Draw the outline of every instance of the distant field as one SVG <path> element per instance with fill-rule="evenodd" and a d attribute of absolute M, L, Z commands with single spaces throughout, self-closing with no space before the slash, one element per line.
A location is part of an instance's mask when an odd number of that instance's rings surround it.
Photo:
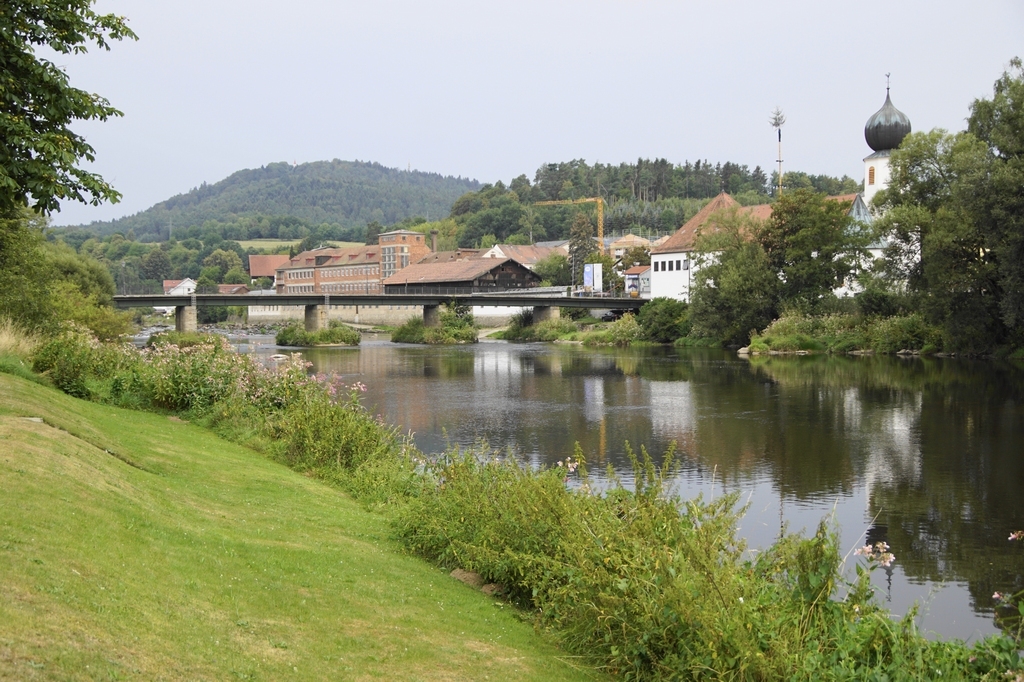
<path fill-rule="evenodd" d="M 262 250 L 274 250 L 287 249 L 301 243 L 301 239 L 288 240 L 274 239 L 252 239 L 237 242 L 245 249 L 252 248 Z M 361 246 L 362 244 L 358 242 L 327 241 L 324 245 L 335 247 L 342 247 Z"/>

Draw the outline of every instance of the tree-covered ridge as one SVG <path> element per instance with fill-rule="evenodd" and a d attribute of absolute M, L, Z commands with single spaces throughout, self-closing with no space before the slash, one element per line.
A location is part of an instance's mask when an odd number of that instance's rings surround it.
<path fill-rule="evenodd" d="M 336 229 L 361 228 L 372 221 L 390 225 L 415 215 L 439 220 L 447 215 L 453 202 L 461 195 L 480 187 L 477 181 L 437 174 L 388 168 L 377 163 L 334 160 L 293 165 L 281 162 L 254 169 L 241 170 L 214 184 L 206 184 L 157 204 L 142 212 L 113 221 L 91 223 L 89 229 L 100 234 L 133 231 L 136 236 L 152 235 L 160 240 L 168 240 L 169 230 L 203 225 L 208 221 L 245 226 L 247 234 L 235 238 L 278 237 L 253 228 L 272 224 L 271 216 L 285 216 L 312 225 L 329 224 Z"/>
<path fill-rule="evenodd" d="M 463 195 L 452 205 L 451 216 L 459 226 L 456 242 L 465 247 L 497 242 L 527 243 L 543 240 L 568 239 L 573 218 L 581 209 L 593 213 L 593 206 L 536 206 L 536 202 L 567 201 L 600 196 L 606 204 L 604 219 L 605 235 L 632 232 L 654 235 L 671 233 L 699 210 L 707 200 L 725 189 L 743 206 L 770 202 L 775 181 L 758 166 L 754 168 L 730 162 L 714 164 L 704 161 L 674 164 L 665 159 L 640 159 L 633 163 L 591 165 L 581 159 L 545 165 L 538 169 L 532 182 L 524 173 L 506 185 L 499 181 Z M 806 188 L 830 195 L 859 192 L 860 185 L 849 177 L 837 178 L 824 175 L 810 175 L 797 171 L 784 174 L 784 187 L 788 189 Z"/>

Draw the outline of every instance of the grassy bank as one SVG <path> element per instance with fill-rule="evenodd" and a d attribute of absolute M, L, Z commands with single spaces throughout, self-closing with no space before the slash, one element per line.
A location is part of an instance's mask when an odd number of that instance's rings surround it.
<path fill-rule="evenodd" d="M 590 679 L 562 661 L 557 652 L 509 610 L 403 551 L 391 538 L 386 517 L 366 512 L 343 493 L 212 435 L 205 429 L 162 415 L 128 411 L 79 400 L 5 374 L 0 374 L 0 488 L 5 492 L 0 511 L 0 679 Z"/>

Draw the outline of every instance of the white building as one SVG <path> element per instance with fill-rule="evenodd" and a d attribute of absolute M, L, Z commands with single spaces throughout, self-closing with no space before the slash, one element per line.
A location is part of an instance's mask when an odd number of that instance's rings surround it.
<path fill-rule="evenodd" d="M 163 280 L 163 290 L 165 295 L 191 295 L 196 292 L 197 282 L 191 278 L 186 278 L 179 280 Z M 173 313 L 175 309 L 174 307 L 155 306 L 153 311 L 168 315 Z"/>

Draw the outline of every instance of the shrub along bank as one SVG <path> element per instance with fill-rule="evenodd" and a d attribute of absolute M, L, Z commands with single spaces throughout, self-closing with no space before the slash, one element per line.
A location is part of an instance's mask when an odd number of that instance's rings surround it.
<path fill-rule="evenodd" d="M 392 341 L 399 343 L 409 343 L 439 345 L 469 343 L 477 343 L 478 333 L 470 307 L 449 303 L 441 310 L 439 325 L 429 327 L 425 325 L 421 317 L 413 317 L 392 333 Z"/>
<path fill-rule="evenodd" d="M 644 343 L 644 335 L 634 315 L 628 313 L 611 323 L 602 323 L 592 318 L 588 321 L 580 321 L 563 318 L 534 323 L 532 311 L 525 311 L 512 316 L 507 328 L 493 335 L 494 338 L 518 342 L 557 341 L 579 343 L 592 346 L 603 345 L 628 346 Z"/>
<path fill-rule="evenodd" d="M 392 518 L 397 535 L 407 547 L 446 567 L 463 567 L 505 586 L 510 599 L 559 637 L 567 650 L 624 679 L 1001 679 L 1007 670 L 1021 671 L 1019 622 L 1005 622 L 1015 637 L 989 637 L 974 644 L 928 641 L 915 630 L 913 614 L 896 621 L 872 599 L 867 573 L 886 558 L 885 548 L 871 548 L 853 584 L 845 583 L 835 534 L 824 524 L 813 537 L 787 536 L 751 559 L 735 535 L 737 512 L 733 498 L 685 501 L 665 493 L 664 481 L 669 469 L 657 470 L 643 451 L 636 459 L 636 490 L 618 485 L 601 494 L 591 491 L 579 450 L 554 468 L 536 471 L 484 452 L 451 452 L 434 460 L 426 458 L 395 430 L 367 413 L 359 404 L 360 385 L 343 385 L 328 377 L 308 377 L 304 365 L 294 361 L 278 373 L 264 369 L 249 356 L 232 354 L 219 340 L 185 349 L 170 345 L 139 352 L 130 347 L 98 347 L 83 336 L 67 335 L 50 343 L 68 347 L 67 352 L 50 350 L 46 372 L 53 377 L 63 358 L 82 358 L 62 372 L 80 376 L 88 395 L 119 404 L 181 411 L 235 440 L 255 447 L 294 468 L 330 480 Z M 569 476 L 580 476 L 579 487 L 566 487 Z"/>
<path fill-rule="evenodd" d="M 932 353 L 941 350 L 941 334 L 937 328 L 927 324 L 921 316 L 915 313 L 885 317 L 865 316 L 857 314 L 838 314 L 815 316 L 791 312 L 774 321 L 759 334 L 753 335 L 748 347 L 751 352 L 783 351 L 788 352 L 801 350 L 840 353 L 855 351 L 867 351 L 890 354 L 905 351 Z"/>
<path fill-rule="evenodd" d="M 312 332 L 307 332 L 300 324 L 290 324 L 278 332 L 275 339 L 276 345 L 294 347 L 309 347 L 319 345 L 359 345 L 361 338 L 360 333 L 354 329 L 336 320 L 331 320 L 327 328 Z"/>

